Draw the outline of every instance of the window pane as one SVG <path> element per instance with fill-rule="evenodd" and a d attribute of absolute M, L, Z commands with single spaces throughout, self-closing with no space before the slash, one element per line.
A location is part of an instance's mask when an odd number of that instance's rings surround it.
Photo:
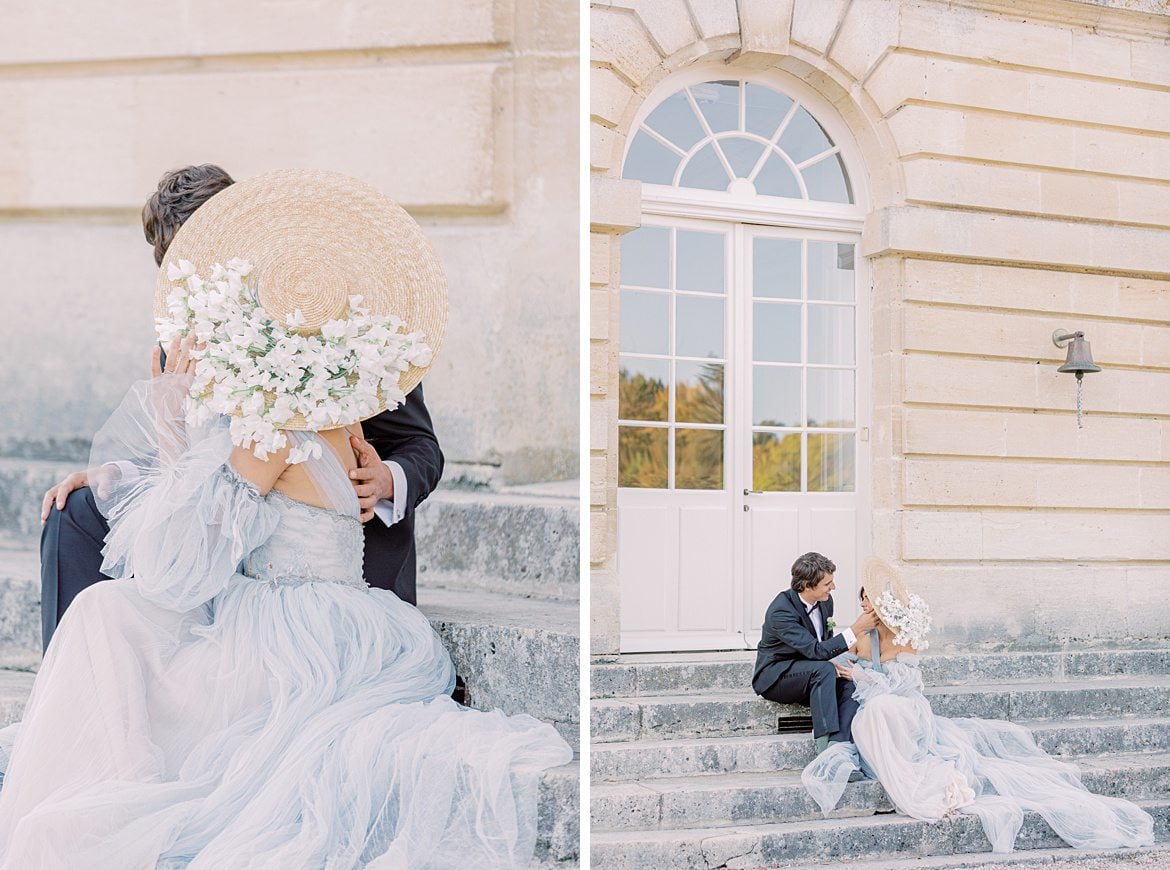
<path fill-rule="evenodd" d="M 802 199 L 804 197 L 794 174 L 783 158 L 773 152 L 754 181 L 758 193 L 762 195 Z"/>
<path fill-rule="evenodd" d="M 646 183 L 668 185 L 673 183 L 674 174 L 682 158 L 644 132 L 639 131 L 635 137 L 627 154 L 622 174 L 623 178 L 640 180 Z"/>
<path fill-rule="evenodd" d="M 724 305 L 722 299 L 678 295 L 676 299 L 676 356 L 723 358 L 724 320 L 723 311 Z"/>
<path fill-rule="evenodd" d="M 799 492 L 801 488 L 801 434 L 753 433 L 752 470 L 752 489 L 767 492 Z"/>
<path fill-rule="evenodd" d="M 669 251 L 670 229 L 663 227 L 641 227 L 623 235 L 621 245 L 621 282 L 627 286 L 639 286 L 665 288 L 669 288 Z"/>
<path fill-rule="evenodd" d="M 738 130 L 739 102 L 739 83 L 732 81 L 715 81 L 692 86 L 690 90 L 713 133 Z"/>
<path fill-rule="evenodd" d="M 737 177 L 746 178 L 750 175 L 765 147 L 762 143 L 740 138 L 727 138 L 719 140 L 719 144 Z"/>
<path fill-rule="evenodd" d="M 758 297 L 801 299 L 801 240 L 757 238 L 753 240 L 753 282 L 752 295 Z"/>
<path fill-rule="evenodd" d="M 666 488 L 668 484 L 667 476 L 668 464 L 667 454 L 669 430 L 665 428 L 646 428 L 621 426 L 619 430 L 619 487 Z"/>
<path fill-rule="evenodd" d="M 808 459 L 809 475 L 807 492 L 854 492 L 855 482 L 855 474 L 854 435 L 850 433 L 808 433 Z"/>
<path fill-rule="evenodd" d="M 792 304 L 755 302 L 753 306 L 753 360 L 764 362 L 792 362 L 797 363 L 801 361 L 801 335 L 800 306 Z"/>
<path fill-rule="evenodd" d="M 630 353 L 669 354 L 669 294 L 637 291 L 623 291 L 621 295 L 620 334 L 620 350 Z"/>
<path fill-rule="evenodd" d="M 748 82 L 746 86 L 746 121 L 745 126 L 748 131 L 769 139 L 773 136 L 792 104 L 792 100 L 786 96 L 769 88 Z"/>
<path fill-rule="evenodd" d="M 676 285 L 678 289 L 713 292 L 723 292 L 725 275 L 724 257 L 726 234 L 677 230 L 677 242 Z"/>
<path fill-rule="evenodd" d="M 854 426 L 854 373 L 850 370 L 824 369 L 807 369 L 807 396 L 808 426 L 838 428 Z"/>
<path fill-rule="evenodd" d="M 668 421 L 669 361 L 621 357 L 619 365 L 619 417 L 623 419 L 653 421 Z"/>
<path fill-rule="evenodd" d="M 664 137 L 687 152 L 706 135 L 687 98 L 685 92 L 681 91 L 669 97 L 648 115 L 644 123 Z"/>
<path fill-rule="evenodd" d="M 730 180 L 725 169 L 715 152 L 713 144 L 709 143 L 693 156 L 683 171 L 680 181 L 680 187 L 725 191 L 729 184 Z"/>
<path fill-rule="evenodd" d="M 808 309 L 808 363 L 820 364 L 852 365 L 854 361 L 854 326 L 853 319 L 854 311 L 852 306 L 824 305 L 809 304 Z"/>
<path fill-rule="evenodd" d="M 808 299 L 853 302 L 855 282 L 854 261 L 854 245 L 832 242 L 808 241 Z"/>
<path fill-rule="evenodd" d="M 723 430 L 709 430 L 678 429 L 676 433 L 675 452 L 675 489 L 723 490 Z"/>
<path fill-rule="evenodd" d="M 833 143 L 818 122 L 802 106 L 796 113 L 785 130 L 778 143 L 797 165 L 833 147 Z"/>
<path fill-rule="evenodd" d="M 724 422 L 724 365 L 716 363 L 677 362 L 676 367 L 676 397 L 675 420 L 681 422 L 720 424 Z"/>
<path fill-rule="evenodd" d="M 795 367 L 758 366 L 753 366 L 752 399 L 752 424 L 760 426 L 801 427 L 801 368 Z"/>
<path fill-rule="evenodd" d="M 842 203 L 852 203 L 853 199 L 849 181 L 839 154 L 836 154 L 807 167 L 802 172 L 810 199 L 815 200 Z"/>

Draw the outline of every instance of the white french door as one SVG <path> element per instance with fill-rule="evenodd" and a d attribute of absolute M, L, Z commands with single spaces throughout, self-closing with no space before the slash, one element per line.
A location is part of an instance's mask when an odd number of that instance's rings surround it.
<path fill-rule="evenodd" d="M 657 215 L 623 239 L 619 401 L 618 557 L 623 651 L 735 649 L 755 647 L 766 605 L 788 584 L 790 563 L 803 552 L 817 549 L 837 562 L 837 611 L 843 617 L 855 612 L 856 570 L 869 542 L 868 401 L 868 294 L 860 292 L 856 233 Z"/>

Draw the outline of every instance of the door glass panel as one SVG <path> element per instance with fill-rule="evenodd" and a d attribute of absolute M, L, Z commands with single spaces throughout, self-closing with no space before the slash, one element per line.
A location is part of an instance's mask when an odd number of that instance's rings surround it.
<path fill-rule="evenodd" d="M 645 125 L 649 127 L 683 150 L 688 151 L 706 135 L 687 98 L 685 92 L 679 91 L 666 99 L 646 118 Z"/>
<path fill-rule="evenodd" d="M 809 304 L 808 309 L 808 362 L 814 364 L 852 365 L 854 361 L 854 331 L 852 306 L 820 305 Z"/>
<path fill-rule="evenodd" d="M 619 361 L 619 418 L 627 420 L 664 421 L 668 420 L 669 380 L 669 361 L 623 357 Z"/>
<path fill-rule="evenodd" d="M 676 433 L 675 454 L 675 489 L 689 489 L 714 490 L 723 489 L 723 430 L 677 429 Z"/>
<path fill-rule="evenodd" d="M 763 362 L 786 362 L 799 363 L 801 359 L 801 306 L 792 304 L 755 302 L 753 306 L 753 360 Z"/>
<path fill-rule="evenodd" d="M 669 294 L 626 290 L 621 293 L 620 350 L 632 353 L 669 354 Z"/>
<path fill-rule="evenodd" d="M 701 363 L 680 361 L 676 363 L 676 400 L 675 419 L 680 422 L 720 424 L 724 422 L 724 365 L 717 363 Z"/>
<path fill-rule="evenodd" d="M 755 432 L 753 436 L 752 469 L 753 479 L 752 489 L 767 492 L 799 492 L 801 488 L 801 435 L 797 433 L 784 434 Z"/>
<path fill-rule="evenodd" d="M 767 160 L 755 180 L 755 185 L 758 193 L 762 195 L 793 198 L 803 198 L 799 183 L 787 162 L 779 154 L 773 153 Z"/>
<path fill-rule="evenodd" d="M 736 176 L 740 178 L 747 178 L 751 173 L 764 150 L 764 144 L 753 140 L 740 138 L 729 138 L 720 140 L 720 146 L 728 160 Z"/>
<path fill-rule="evenodd" d="M 745 90 L 746 109 L 745 126 L 747 131 L 769 139 L 773 136 L 792 105 L 792 100 L 786 96 L 769 88 L 747 82 Z"/>
<path fill-rule="evenodd" d="M 833 147 L 833 144 L 819 123 L 802 106 L 796 113 L 780 138 L 778 144 L 790 157 L 794 163 L 799 164 Z"/>
<path fill-rule="evenodd" d="M 752 293 L 754 297 L 796 299 L 801 299 L 801 240 L 757 238 L 752 242 Z"/>
<path fill-rule="evenodd" d="M 854 301 L 855 274 L 854 269 L 854 245 L 834 242 L 808 241 L 808 299 L 813 300 L 850 302 Z"/>
<path fill-rule="evenodd" d="M 704 146 L 699 152 L 694 155 L 683 170 L 680 180 L 680 186 L 692 188 L 722 191 L 726 191 L 730 181 L 726 171 L 715 151 L 713 143 Z"/>
<path fill-rule="evenodd" d="M 681 290 L 716 292 L 723 293 L 725 288 L 725 234 L 678 230 L 676 243 L 677 247 L 676 286 Z"/>
<path fill-rule="evenodd" d="M 855 480 L 855 456 L 854 435 L 850 433 L 808 433 L 808 460 L 809 476 L 807 490 L 811 492 L 854 492 Z"/>
<path fill-rule="evenodd" d="M 691 86 L 690 90 L 713 133 L 737 130 L 739 126 L 739 83 L 735 81 L 713 81 Z"/>
<path fill-rule="evenodd" d="M 752 424 L 760 426 L 785 427 L 801 427 L 801 367 L 764 366 L 756 365 L 753 369 Z"/>
<path fill-rule="evenodd" d="M 810 199 L 824 201 L 842 203 L 852 203 L 853 199 L 850 185 L 839 152 L 804 168 L 802 173 Z"/>
<path fill-rule="evenodd" d="M 667 476 L 668 464 L 668 444 L 669 430 L 665 428 L 633 427 L 620 426 L 619 431 L 619 487 L 666 488 L 668 484 Z"/>
<path fill-rule="evenodd" d="M 807 379 L 807 402 L 808 416 L 807 425 L 811 427 L 846 428 L 854 425 L 854 374 L 853 370 L 829 369 L 810 369 L 806 369 Z"/>
<path fill-rule="evenodd" d="M 723 300 L 718 298 L 676 295 L 677 330 L 675 355 L 680 356 L 718 358 L 723 358 L 724 334 Z"/>
<path fill-rule="evenodd" d="M 663 227 L 642 227 L 627 233 L 621 240 L 621 281 L 623 285 L 662 288 L 669 288 L 670 229 Z"/>
<path fill-rule="evenodd" d="M 640 180 L 646 183 L 668 185 L 672 185 L 675 172 L 683 157 L 664 146 L 644 131 L 639 131 L 632 142 L 624 164 L 623 177 Z"/>

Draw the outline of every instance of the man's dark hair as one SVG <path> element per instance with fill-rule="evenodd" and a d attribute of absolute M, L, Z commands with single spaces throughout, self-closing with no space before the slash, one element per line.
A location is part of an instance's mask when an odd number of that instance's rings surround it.
<path fill-rule="evenodd" d="M 792 565 L 792 574 L 791 587 L 794 591 L 799 592 L 817 585 L 825 575 L 835 573 L 836 567 L 834 563 L 826 557 L 816 552 L 809 552 L 799 557 Z"/>
<path fill-rule="evenodd" d="M 235 182 L 223 168 L 213 164 L 202 164 L 189 166 L 168 172 L 159 181 L 157 191 L 149 198 L 142 211 L 143 228 L 145 237 L 154 247 L 156 264 L 161 266 L 165 253 L 179 228 L 202 204 L 217 193 Z"/>

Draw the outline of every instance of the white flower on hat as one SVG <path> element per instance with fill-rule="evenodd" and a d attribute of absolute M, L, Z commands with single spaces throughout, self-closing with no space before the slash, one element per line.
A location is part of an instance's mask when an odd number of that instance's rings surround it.
<path fill-rule="evenodd" d="M 403 333 L 403 320 L 394 316 L 372 316 L 357 293 L 350 297 L 346 319 L 329 320 L 317 335 L 303 335 L 295 331 L 307 321 L 299 308 L 282 325 L 269 316 L 243 279 L 252 272 L 252 263 L 234 258 L 225 265 L 215 263 L 206 282 L 186 259 L 169 265 L 167 275 L 175 285 L 167 300 L 168 317 L 157 319 L 156 328 L 161 341 L 192 334 L 205 346 L 194 353 L 197 363 L 189 394 L 188 421 L 203 422 L 215 414 L 231 414 L 232 443 L 251 449 L 260 460 L 289 444 L 283 428 L 299 413 L 314 430 L 346 425 L 374 414 L 383 403 L 391 409 L 406 400 L 399 377 L 413 365 L 428 365 L 433 353 L 420 333 Z M 308 442 L 289 451 L 290 464 L 321 456 L 319 444 Z"/>

